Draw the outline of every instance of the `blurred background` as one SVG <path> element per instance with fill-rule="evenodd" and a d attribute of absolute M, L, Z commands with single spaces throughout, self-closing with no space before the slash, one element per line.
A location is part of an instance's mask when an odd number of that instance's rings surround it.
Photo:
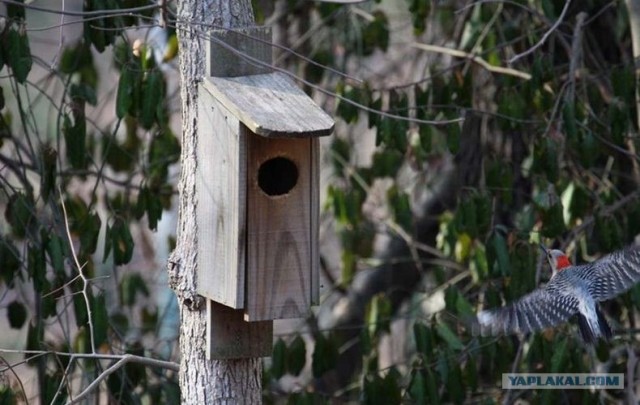
<path fill-rule="evenodd" d="M 334 135 L 321 139 L 321 303 L 307 319 L 274 322 L 274 355 L 265 361 L 263 384 L 265 403 L 594 403 L 637 402 L 639 287 L 602 306 L 615 332 L 614 340 L 591 347 L 583 345 L 572 323 L 528 336 L 472 337 L 467 322 L 478 310 L 505 305 L 547 281 L 551 273 L 537 244 L 564 249 L 576 264 L 591 261 L 632 242 L 640 231 L 637 62 L 640 47 L 640 11 L 634 1 L 476 1 L 382 0 L 345 4 L 299 0 L 253 1 L 256 24 L 273 27 L 275 65 L 290 72 L 302 87 L 336 122 Z M 167 279 L 167 260 L 175 245 L 180 148 L 181 110 L 175 20 L 177 4 L 136 0 L 0 1 L 0 244 L 0 403 L 57 403 L 82 390 L 114 361 L 106 359 L 72 357 L 81 353 L 134 354 L 170 361 L 178 361 L 179 307 Z M 178 403 L 177 372 L 131 363 L 110 375 L 91 397 L 97 403 Z M 500 387 L 502 372 L 623 372 L 626 389 L 618 391 L 569 390 L 503 391 Z"/>

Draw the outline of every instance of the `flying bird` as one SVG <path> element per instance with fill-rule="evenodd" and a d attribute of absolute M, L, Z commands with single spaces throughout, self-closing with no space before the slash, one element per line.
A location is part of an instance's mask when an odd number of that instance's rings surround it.
<path fill-rule="evenodd" d="M 598 302 L 611 299 L 629 289 L 640 281 L 640 246 L 632 245 L 607 255 L 596 261 L 581 265 L 573 265 L 565 253 L 559 250 L 547 250 L 542 244 L 552 271 L 551 279 L 545 286 L 537 289 L 507 306 L 495 309 L 484 310 L 478 313 L 473 329 L 475 333 L 479 332 L 483 336 L 504 334 L 527 333 L 553 327 L 568 320 L 577 314 L 579 328 L 582 339 L 587 343 L 593 343 L 599 338 L 610 339 L 612 335 L 611 329 L 599 307 Z"/>

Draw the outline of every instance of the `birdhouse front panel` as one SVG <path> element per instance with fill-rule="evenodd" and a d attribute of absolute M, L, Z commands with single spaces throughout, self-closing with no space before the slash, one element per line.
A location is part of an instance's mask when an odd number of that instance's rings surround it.
<path fill-rule="evenodd" d="M 198 263 L 197 284 L 199 294 L 233 308 L 244 308 L 246 239 L 246 136 L 240 132 L 244 125 L 220 103 L 201 85 L 199 93 L 199 129 L 200 133 L 197 148 L 196 188 L 198 228 Z"/>
<path fill-rule="evenodd" d="M 318 202 L 311 191 L 317 188 L 317 177 L 313 175 L 315 159 L 313 146 L 317 140 L 309 138 L 265 138 L 245 129 L 247 136 L 247 274 L 247 288 L 245 318 L 250 321 L 305 317 L 313 300 L 313 287 L 317 286 L 317 273 L 318 265 L 316 223 L 313 219 L 317 212 Z"/>

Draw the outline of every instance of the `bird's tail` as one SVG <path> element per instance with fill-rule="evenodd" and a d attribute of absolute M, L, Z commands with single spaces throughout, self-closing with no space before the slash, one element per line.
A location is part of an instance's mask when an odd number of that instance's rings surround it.
<path fill-rule="evenodd" d="M 602 313 L 599 307 L 596 304 L 596 313 L 600 330 L 602 336 L 607 340 L 611 339 L 613 335 L 610 326 L 608 322 Z"/>
<path fill-rule="evenodd" d="M 588 344 L 594 344 L 599 337 L 602 337 L 607 340 L 611 339 L 612 335 L 611 329 L 606 319 L 597 305 L 595 309 L 597 320 L 597 325 L 594 326 L 599 329 L 594 330 L 585 317 L 581 314 L 578 315 L 578 323 L 581 336 L 584 342 Z"/>

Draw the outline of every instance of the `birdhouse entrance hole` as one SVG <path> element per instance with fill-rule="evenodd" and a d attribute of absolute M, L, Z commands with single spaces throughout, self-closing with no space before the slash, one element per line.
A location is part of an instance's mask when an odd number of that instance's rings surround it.
<path fill-rule="evenodd" d="M 285 195 L 295 187 L 298 180 L 298 169 L 295 163 L 289 159 L 282 157 L 276 157 L 263 162 L 260 166 L 258 172 L 258 185 L 263 192 L 269 196 L 276 196 Z"/>

